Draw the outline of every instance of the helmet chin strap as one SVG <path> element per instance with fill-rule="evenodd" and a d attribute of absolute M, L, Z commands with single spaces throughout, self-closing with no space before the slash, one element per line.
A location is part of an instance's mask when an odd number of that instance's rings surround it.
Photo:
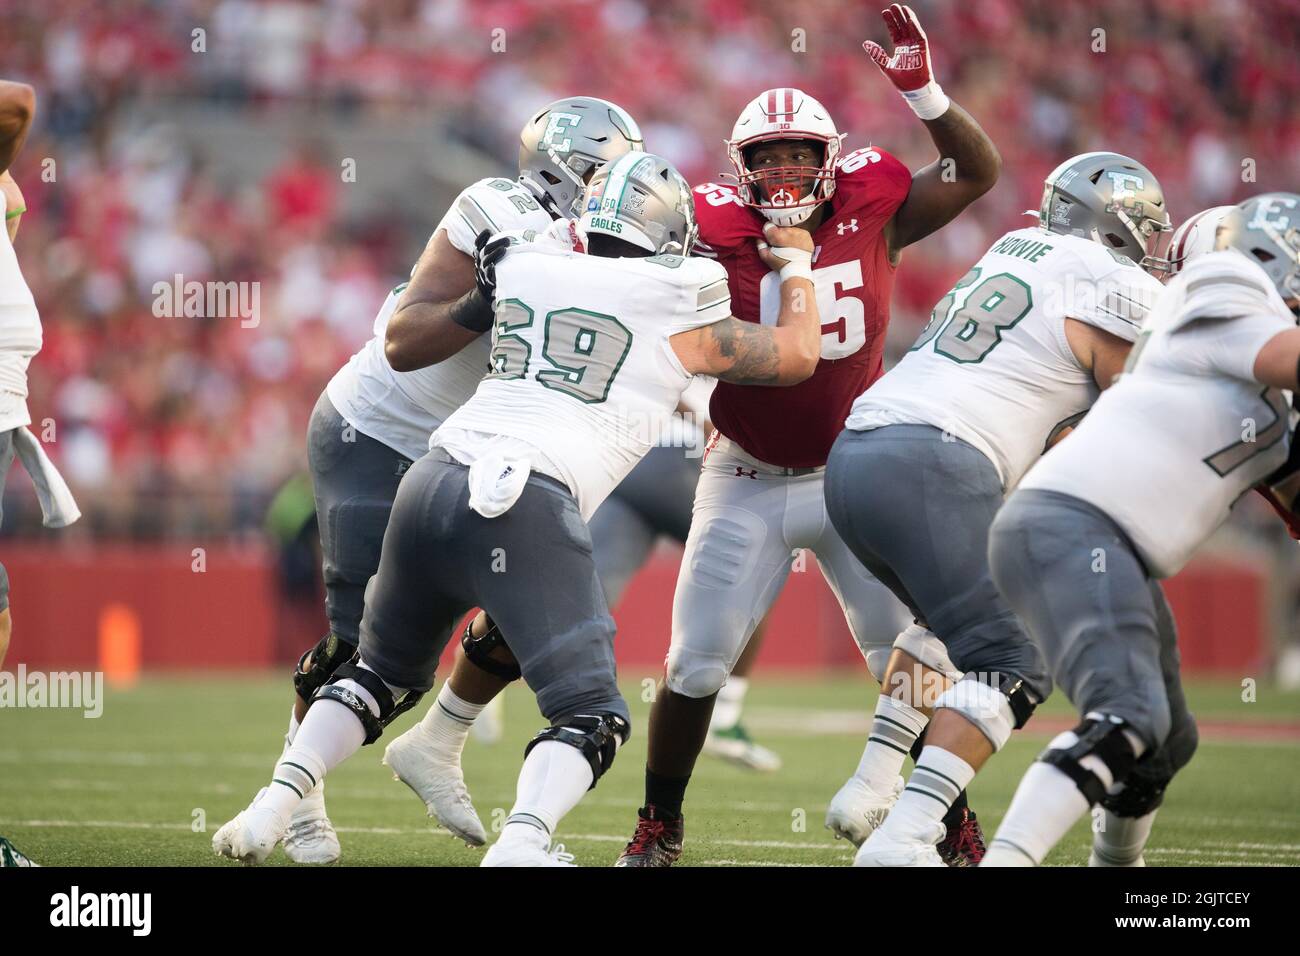
<path fill-rule="evenodd" d="M 758 208 L 762 215 L 775 225 L 782 227 L 789 227 L 798 225 L 806 221 L 822 203 L 792 208 L 787 208 L 760 206 Z"/>

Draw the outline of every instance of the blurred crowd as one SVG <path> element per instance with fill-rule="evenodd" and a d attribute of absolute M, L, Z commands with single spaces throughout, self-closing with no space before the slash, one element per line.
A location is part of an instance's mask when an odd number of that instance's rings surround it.
<path fill-rule="evenodd" d="M 399 217 L 385 207 L 344 215 L 338 158 L 288 149 L 266 176 L 231 191 L 212 164 L 161 133 L 124 135 L 137 107 L 201 103 L 252 119 L 285 102 L 307 103 L 342 130 L 355 115 L 437 117 L 454 137 L 510 165 L 526 115 L 555 96 L 582 92 L 615 100 L 639 118 L 649 148 L 674 160 L 693 183 L 717 179 L 727 166 L 722 142 L 746 100 L 772 86 L 798 85 L 826 103 L 852 149 L 874 143 L 916 168 L 934 158 L 925 131 L 862 52 L 862 39 L 888 40 L 876 4 L 723 0 L 475 0 L 151 0 L 0 2 L 0 75 L 37 86 L 39 123 L 13 172 L 30 200 L 16 248 L 45 323 L 45 347 L 32 365 L 30 405 L 37 429 L 48 420 L 57 432 L 50 448 L 78 495 L 91 533 L 134 536 L 243 531 L 261 527 L 271 498 L 303 465 L 306 418 L 327 378 L 363 343 L 386 290 L 403 277 L 441 210 Z M 906 345 L 934 303 L 997 234 L 1021 224 L 1023 209 L 1036 208 L 1043 175 L 1070 153 L 1103 148 L 1134 154 L 1161 177 L 1175 219 L 1270 188 L 1300 189 L 1300 2 L 1230 0 L 1025 0 L 915 1 L 940 82 L 991 134 L 1005 158 L 1001 184 L 954 224 L 904 255 L 894 303 L 895 344 Z M 260 317 L 255 329 L 228 318 L 156 317 L 153 285 L 178 273 L 191 280 L 260 281 Z M 35 519 L 27 503 L 9 500 L 21 526 Z"/>

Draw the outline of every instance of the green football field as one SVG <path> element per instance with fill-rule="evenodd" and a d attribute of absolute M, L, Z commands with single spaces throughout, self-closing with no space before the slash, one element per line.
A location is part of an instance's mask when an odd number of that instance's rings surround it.
<path fill-rule="evenodd" d="M 78 710 L 0 710 L 0 833 L 43 865 L 235 865 L 212 855 L 211 832 L 241 809 L 266 780 L 279 750 L 290 690 L 284 675 L 258 674 L 211 677 L 149 677 L 130 690 L 110 690 L 100 719 L 85 719 Z M 685 865 L 848 865 L 853 848 L 822 829 L 825 804 L 857 764 L 875 694 L 863 680 L 759 677 L 747 701 L 746 722 L 756 738 L 780 752 L 786 766 L 777 774 L 761 775 L 701 757 L 686 803 Z M 1188 693 L 1203 730 L 1200 750 L 1169 791 L 1146 859 L 1150 865 L 1300 865 L 1300 694 L 1259 686 L 1254 702 L 1244 702 L 1237 684 L 1193 683 Z M 466 848 L 428 820 L 419 801 L 380 764 L 383 742 L 358 754 L 328 777 L 326 799 L 343 844 L 343 863 L 361 865 L 476 865 L 483 851 Z M 558 837 L 582 865 L 610 865 L 631 832 L 641 792 L 647 710 L 638 683 L 624 687 L 633 710 L 634 735 L 611 771 L 563 823 Z M 518 684 L 507 694 L 505 739 L 492 747 L 471 740 L 465 758 L 467 781 L 485 825 L 498 828 L 512 802 L 523 745 L 542 724 L 527 690 Z M 1068 705 L 1058 694 L 974 782 L 970 799 L 990 837 L 1022 773 L 1051 734 L 1068 725 Z M 1085 819 L 1047 861 L 1068 866 L 1085 862 L 1089 837 Z M 422 705 L 388 730 L 399 733 L 425 711 Z M 287 864 L 279 850 L 268 863 Z"/>

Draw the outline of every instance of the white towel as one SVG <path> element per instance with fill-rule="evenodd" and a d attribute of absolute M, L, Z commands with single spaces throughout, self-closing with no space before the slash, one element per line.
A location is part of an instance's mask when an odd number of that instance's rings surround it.
<path fill-rule="evenodd" d="M 469 507 L 486 518 L 494 518 L 508 511 L 521 495 L 531 472 L 531 465 L 527 460 L 520 458 L 509 458 L 496 454 L 488 454 L 478 459 L 470 468 L 468 480 L 470 494 Z"/>
<path fill-rule="evenodd" d="M 25 427 L 14 428 L 14 444 L 16 454 L 33 481 L 43 513 L 43 523 L 45 527 L 60 528 L 70 525 L 81 517 L 81 513 L 66 482 L 46 454 L 38 439 Z"/>

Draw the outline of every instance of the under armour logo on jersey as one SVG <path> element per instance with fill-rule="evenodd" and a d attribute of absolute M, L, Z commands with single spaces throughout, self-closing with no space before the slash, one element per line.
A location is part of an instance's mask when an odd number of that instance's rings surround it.
<path fill-rule="evenodd" d="M 747 471 L 740 466 L 736 466 L 736 472 L 735 477 L 747 477 L 756 480 L 757 474 L 756 469 L 750 469 Z"/>
<path fill-rule="evenodd" d="M 860 229 L 857 224 L 858 220 L 854 218 L 847 223 L 842 222 L 837 224 L 837 234 L 842 236 L 849 232 L 856 232 Z"/>

